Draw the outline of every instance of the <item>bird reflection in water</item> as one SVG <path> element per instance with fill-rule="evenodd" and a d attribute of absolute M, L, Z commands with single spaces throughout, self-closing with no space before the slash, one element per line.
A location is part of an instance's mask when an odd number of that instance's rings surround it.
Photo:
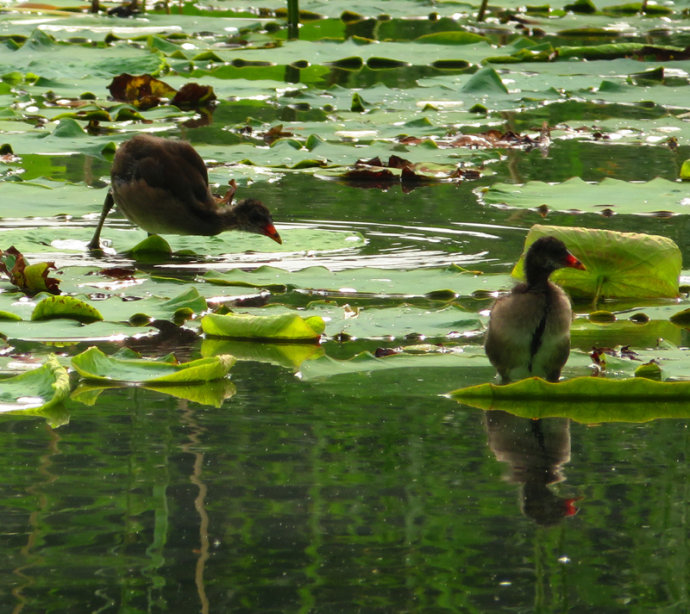
<path fill-rule="evenodd" d="M 506 412 L 493 410 L 485 412 L 485 426 L 487 431 L 489 447 L 499 461 L 506 463 L 511 471 L 505 478 L 509 481 L 521 485 L 521 511 L 540 525 L 547 526 L 555 525 L 565 517 L 572 516 L 579 510 L 574 506 L 578 498 L 563 498 L 555 494 L 549 487 L 565 479 L 560 468 L 570 460 L 570 443 L 569 420 L 565 418 L 552 418 L 533 420 L 517 417 Z"/>

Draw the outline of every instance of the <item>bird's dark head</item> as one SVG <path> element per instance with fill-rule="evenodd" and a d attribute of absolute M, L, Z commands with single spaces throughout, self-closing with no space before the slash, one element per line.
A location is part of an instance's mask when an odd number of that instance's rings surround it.
<path fill-rule="evenodd" d="M 235 205 L 232 209 L 237 229 L 263 235 L 272 239 L 278 243 L 282 243 L 282 240 L 274 225 L 271 215 L 267 207 L 262 204 L 259 200 L 250 198 L 241 201 Z"/>
<path fill-rule="evenodd" d="M 547 279 L 550 274 L 557 269 L 567 267 L 583 270 L 586 269 L 579 260 L 569 252 L 565 245 L 560 239 L 550 236 L 546 236 L 538 239 L 529 247 L 525 259 L 525 273 L 528 283 Z"/>

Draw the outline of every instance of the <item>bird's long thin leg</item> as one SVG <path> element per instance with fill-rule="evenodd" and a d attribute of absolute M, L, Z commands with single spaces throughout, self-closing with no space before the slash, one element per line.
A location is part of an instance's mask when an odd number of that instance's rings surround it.
<path fill-rule="evenodd" d="M 102 212 L 93 236 L 87 247 L 91 250 L 100 250 L 100 236 L 103 224 L 109 212 L 113 208 L 114 202 L 112 192 L 109 190 L 107 194 L 103 205 Z"/>

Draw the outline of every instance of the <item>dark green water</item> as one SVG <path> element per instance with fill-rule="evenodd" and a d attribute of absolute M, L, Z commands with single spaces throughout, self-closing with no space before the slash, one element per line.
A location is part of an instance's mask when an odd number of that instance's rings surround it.
<path fill-rule="evenodd" d="M 419 395 L 386 381 L 360 390 L 305 384 L 280 368 L 246 362 L 233 371 L 238 393 L 219 409 L 209 409 L 137 389 L 106 393 L 95 408 L 74 405 L 70 424 L 51 432 L 42 420 L 6 420 L 0 426 L 0 460 L 4 468 L 2 549 L 4 554 L 0 592 L 5 612 L 564 612 L 613 612 L 686 611 L 687 603 L 688 430 L 685 421 L 659 421 L 641 425 L 582 426 L 555 419 L 538 423 L 494 413 L 489 436 L 482 413 L 432 395 Z M 564 517 L 565 499 L 576 499 L 577 515 Z M 448 372 L 446 387 L 456 387 L 458 380 Z"/>
<path fill-rule="evenodd" d="M 239 362 L 231 373 L 237 392 L 217 410 L 141 389 L 105 391 L 94 406 L 69 403 L 70 423 L 52 431 L 42 419 L 8 417 L 0 421 L 0 465 L 4 477 L 0 506 L 2 518 L 0 612 L 320 612 L 688 612 L 688 423 L 670 420 L 638 424 L 583 425 L 560 420 L 529 421 L 467 408 L 439 395 L 459 387 L 491 380 L 492 369 L 373 372 L 365 377 L 304 381 L 287 369 L 258 362 Z M 360 256 L 382 267 L 438 266 L 462 258 L 488 271 L 506 271 L 520 252 L 527 227 L 544 220 L 536 213 L 478 207 L 472 192 L 477 183 L 422 188 L 409 193 L 358 189 L 307 177 L 291 177 L 278 184 L 252 186 L 255 195 L 271 205 L 279 222 L 355 228 L 370 240 Z M 562 215 L 549 216 L 549 223 L 636 230 L 671 236 L 688 255 L 685 220 Z M 553 181 L 572 176 L 574 163 L 586 179 L 600 179 L 612 147 L 570 144 L 554 146 Z M 545 161 L 535 152 L 519 159 L 520 180 L 543 178 Z M 650 178 L 668 168 L 665 150 L 648 149 Z M 329 341 L 328 355 L 354 353 Z M 504 180 L 516 171 L 507 164 L 496 168 Z"/>

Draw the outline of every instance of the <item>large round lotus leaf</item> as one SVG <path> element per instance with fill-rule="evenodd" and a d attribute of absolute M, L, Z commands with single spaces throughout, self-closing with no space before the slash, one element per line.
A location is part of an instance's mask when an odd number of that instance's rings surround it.
<path fill-rule="evenodd" d="M 573 227 L 563 227 L 535 225 L 530 230 L 525 241 L 524 254 L 534 241 L 543 236 L 555 236 L 562 240 L 568 248 L 586 266 L 586 271 L 567 268 L 554 272 L 551 277 L 575 297 L 593 298 L 625 298 L 676 297 L 678 293 L 678 283 L 682 262 L 681 249 L 670 239 L 662 236 Z M 518 278 L 523 278 L 523 254 L 511 273 Z"/>

